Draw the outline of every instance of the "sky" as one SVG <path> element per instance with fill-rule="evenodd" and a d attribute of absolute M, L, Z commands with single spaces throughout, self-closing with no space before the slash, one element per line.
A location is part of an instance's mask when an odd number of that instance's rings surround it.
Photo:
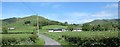
<path fill-rule="evenodd" d="M 118 2 L 120 0 L 0 0 L 3 2 Z"/>
<path fill-rule="evenodd" d="M 92 21 L 96 19 L 114 19 L 118 18 L 118 3 L 116 2 L 3 2 L 2 5 L 2 18 L 0 19 L 3 19 L 15 17 L 24 17 L 32 15 L 36 15 L 37 14 L 48 19 L 62 22 L 66 22 L 67 21 L 69 23 L 73 23 L 80 24 Z"/>

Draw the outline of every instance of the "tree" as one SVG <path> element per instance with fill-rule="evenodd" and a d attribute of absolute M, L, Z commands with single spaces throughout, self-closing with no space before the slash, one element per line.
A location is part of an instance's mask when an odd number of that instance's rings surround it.
<path fill-rule="evenodd" d="M 68 22 L 63 23 L 66 24 L 68 24 Z"/>
<path fill-rule="evenodd" d="M 73 31 L 74 27 L 73 25 L 68 25 L 67 29 L 71 31 Z"/>
<path fill-rule="evenodd" d="M 85 24 L 83 24 L 82 29 L 82 30 L 87 31 L 91 31 L 93 26 L 87 23 Z"/>
<path fill-rule="evenodd" d="M 101 25 L 97 25 L 97 31 L 103 31 L 104 29 L 105 28 Z"/>
<path fill-rule="evenodd" d="M 37 28 L 37 23 L 34 23 L 33 26 L 36 27 L 36 31 L 38 28 L 41 29 L 43 25 L 42 25 L 39 21 L 38 26 Z"/>
<path fill-rule="evenodd" d="M 111 23 L 106 23 L 108 24 L 104 24 L 104 27 L 105 31 L 112 30 L 113 28 Z"/>
<path fill-rule="evenodd" d="M 32 22 L 28 21 L 25 21 L 24 24 L 30 24 Z"/>
<path fill-rule="evenodd" d="M 6 27 L 2 27 L 2 33 L 3 33 L 7 34 L 8 32 L 8 28 Z"/>
<path fill-rule="evenodd" d="M 68 25 L 68 22 L 65 22 L 64 24 L 65 26 Z"/>

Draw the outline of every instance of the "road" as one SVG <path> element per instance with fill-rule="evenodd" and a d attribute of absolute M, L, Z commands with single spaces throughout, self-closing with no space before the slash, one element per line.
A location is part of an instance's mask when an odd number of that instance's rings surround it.
<path fill-rule="evenodd" d="M 54 40 L 42 34 L 39 35 L 39 36 L 44 39 L 45 43 L 45 47 L 62 47 L 61 44 Z"/>

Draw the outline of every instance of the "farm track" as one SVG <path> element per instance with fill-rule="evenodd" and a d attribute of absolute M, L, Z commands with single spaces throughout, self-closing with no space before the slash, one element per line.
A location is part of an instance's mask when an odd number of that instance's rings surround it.
<path fill-rule="evenodd" d="M 62 47 L 61 44 L 54 40 L 42 34 L 40 34 L 39 37 L 43 38 L 45 42 L 45 47 Z"/>

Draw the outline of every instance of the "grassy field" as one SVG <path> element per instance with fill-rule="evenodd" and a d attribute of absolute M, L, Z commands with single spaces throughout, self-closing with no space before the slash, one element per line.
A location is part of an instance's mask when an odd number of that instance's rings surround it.
<path fill-rule="evenodd" d="M 7 43 L 8 45 L 11 44 L 11 45 L 44 45 L 44 40 L 42 38 L 36 38 L 36 36 L 33 35 L 33 34 L 0 34 L 0 36 L 3 36 L 0 39 L 2 39 L 3 42 L 2 43 Z M 8 44 L 8 43 L 10 43 Z M 6 45 L 6 44 L 5 45 Z"/>
<path fill-rule="evenodd" d="M 95 32 L 90 31 L 86 31 L 84 32 L 61 32 L 57 33 L 55 32 L 51 33 L 47 32 L 49 33 L 43 33 L 46 35 L 54 39 L 59 42 L 63 45 L 69 45 L 69 43 L 62 38 L 62 35 L 64 35 L 72 37 L 77 37 L 83 39 L 81 40 L 85 40 L 89 39 L 87 40 L 92 39 L 102 39 L 107 38 L 118 37 L 118 32 L 116 31 L 107 32 L 101 31 L 102 32 L 97 32 L 93 31 Z"/>
<path fill-rule="evenodd" d="M 60 28 L 67 28 L 67 26 L 55 25 L 50 25 L 46 26 L 43 26 L 42 29 L 44 30 L 45 29 L 49 29 Z"/>
<path fill-rule="evenodd" d="M 15 30 L 8 30 L 8 32 L 33 32 L 35 29 L 35 27 L 27 26 L 20 27 L 22 26 L 18 27 L 17 26 Z"/>

